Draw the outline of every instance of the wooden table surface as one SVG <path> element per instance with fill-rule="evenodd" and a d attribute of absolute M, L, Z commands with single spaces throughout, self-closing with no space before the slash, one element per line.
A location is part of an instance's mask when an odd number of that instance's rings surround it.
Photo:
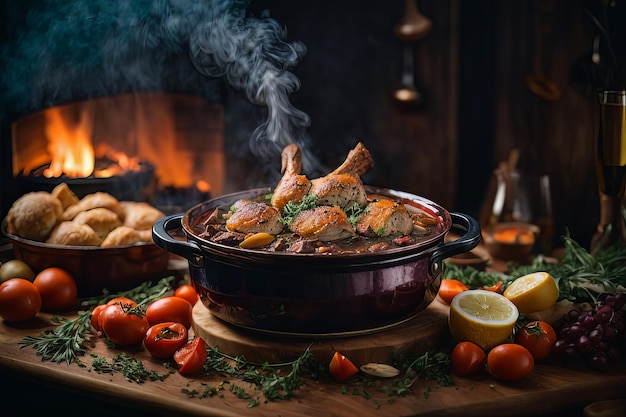
<path fill-rule="evenodd" d="M 277 400 L 248 409 L 248 400 L 238 399 L 227 387 L 222 396 L 190 399 L 183 389 L 202 391 L 205 385 L 216 386 L 224 379 L 216 375 L 198 375 L 188 378 L 175 373 L 160 381 L 140 384 L 126 381 L 121 374 L 110 375 L 96 373 L 92 368 L 91 356 L 84 356 L 85 367 L 41 361 L 32 348 L 20 349 L 18 342 L 26 336 L 38 334 L 49 326 L 49 315 L 41 313 L 32 321 L 14 326 L 0 322 L 0 373 L 13 379 L 22 379 L 53 388 L 60 393 L 67 393 L 67 401 L 72 402 L 72 394 L 95 398 L 118 407 L 122 404 L 125 409 L 157 414 L 217 416 L 370 416 L 500 416 L 504 414 L 511 416 L 532 416 L 579 408 L 594 401 L 625 397 L 626 366 L 622 365 L 604 373 L 591 372 L 584 366 L 566 366 L 552 361 L 537 364 L 532 374 L 526 380 L 510 383 L 498 382 L 485 373 L 466 378 L 455 377 L 455 386 L 443 387 L 431 381 L 419 381 L 413 386 L 411 394 L 388 405 L 386 395 L 381 388 L 367 388 L 373 397 L 369 399 L 350 393 L 342 394 L 341 384 L 327 383 L 305 380 L 304 386 L 290 400 Z M 165 373 L 161 361 L 152 360 L 148 354 L 139 348 L 131 354 L 141 359 L 148 368 Z M 109 349 L 100 338 L 91 352 L 109 358 L 122 351 Z M 231 382 L 245 387 L 243 382 L 236 380 Z M 381 403 L 378 408 L 373 400 Z"/>

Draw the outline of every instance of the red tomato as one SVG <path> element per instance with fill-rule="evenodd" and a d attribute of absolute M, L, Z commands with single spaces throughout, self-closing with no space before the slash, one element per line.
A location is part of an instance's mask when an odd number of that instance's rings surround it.
<path fill-rule="evenodd" d="M 118 304 L 109 305 L 100 313 L 99 322 L 106 337 L 112 342 L 117 345 L 132 345 L 137 344 L 142 341 L 149 327 L 149 323 L 144 315 L 139 315 L 131 308 Z"/>
<path fill-rule="evenodd" d="M 177 349 L 173 356 L 178 366 L 178 372 L 182 374 L 189 374 L 200 370 L 206 361 L 207 357 L 206 343 L 201 337 L 196 337 Z"/>
<path fill-rule="evenodd" d="M 92 310 L 91 317 L 91 324 L 94 329 L 99 332 L 102 331 L 102 327 L 100 321 L 100 316 L 102 312 L 107 306 L 106 304 L 102 304 L 97 306 Z"/>
<path fill-rule="evenodd" d="M 0 315 L 6 322 L 18 322 L 28 320 L 33 318 L 37 315 L 41 308 L 42 302 L 39 292 L 32 282 L 22 278 L 12 278 L 0 284 Z"/>
<path fill-rule="evenodd" d="M 532 355 L 529 350 L 522 346 L 513 343 L 502 344 L 495 347 L 490 351 L 487 357 L 487 367 L 492 376 L 498 379 L 510 381 L 523 379 L 531 373 L 534 368 L 534 360 Z"/>
<path fill-rule="evenodd" d="M 329 365 L 329 372 L 332 378 L 337 381 L 343 381 L 351 377 L 356 374 L 358 370 L 354 364 L 347 358 L 343 355 L 336 351 L 333 356 Z"/>
<path fill-rule="evenodd" d="M 129 305 L 132 307 L 136 306 L 137 304 L 135 301 L 127 297 L 115 297 L 107 302 L 106 305 L 112 305 L 116 304 Z"/>
<path fill-rule="evenodd" d="M 488 291 L 496 292 L 502 294 L 503 290 L 503 281 L 498 281 L 497 283 L 491 286 L 484 287 L 481 289 Z"/>
<path fill-rule="evenodd" d="M 458 294 L 464 291 L 469 290 L 469 287 L 463 283 L 457 280 L 451 279 L 442 279 L 438 293 L 439 296 L 445 303 L 449 305 L 454 297 Z"/>
<path fill-rule="evenodd" d="M 527 348 L 531 353 L 535 360 L 548 358 L 557 339 L 556 332 L 550 324 L 542 321 L 533 321 L 524 325 L 517 333 L 515 337 L 515 343 L 519 344 Z"/>
<path fill-rule="evenodd" d="M 185 327 L 190 328 L 192 320 L 192 307 L 189 302 L 182 298 L 174 296 L 167 296 L 159 299 L 151 303 L 146 310 L 146 316 L 150 325 L 152 325 L 164 322 L 177 322 L 185 325 Z"/>
<path fill-rule="evenodd" d="M 453 369 L 456 375 L 461 376 L 465 376 L 484 368 L 487 361 L 487 356 L 481 347 L 471 342 L 465 341 L 457 344 L 453 349 L 451 353 L 451 360 Z"/>
<path fill-rule="evenodd" d="M 198 295 L 195 289 L 192 285 L 182 285 L 175 290 L 175 296 L 182 298 L 186 300 L 193 306 L 194 306 L 198 299 Z"/>
<path fill-rule="evenodd" d="M 33 282 L 39 291 L 42 299 L 42 310 L 47 311 L 56 311 L 69 308 L 75 301 L 77 297 L 77 285 L 75 280 L 71 274 L 65 270 L 57 267 L 49 267 L 37 274 Z"/>
<path fill-rule="evenodd" d="M 172 322 L 160 323 L 150 327 L 147 331 L 143 341 L 146 349 L 153 357 L 165 359 L 171 358 L 178 349 L 187 343 L 188 339 L 188 332 L 186 327 L 180 323 Z"/>

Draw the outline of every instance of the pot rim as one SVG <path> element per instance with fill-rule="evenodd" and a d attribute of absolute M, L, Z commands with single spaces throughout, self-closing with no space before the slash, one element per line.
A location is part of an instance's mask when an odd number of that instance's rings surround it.
<path fill-rule="evenodd" d="M 221 259 L 228 263 L 242 263 L 249 264 L 253 261 L 257 266 L 264 265 L 276 267 L 277 261 L 281 265 L 302 267 L 303 263 L 307 265 L 320 266 L 317 259 L 324 259 L 323 267 L 337 267 L 358 268 L 359 265 L 371 267 L 373 261 L 383 267 L 391 266 L 404 263 L 426 253 L 438 245 L 452 226 L 453 221 L 450 213 L 446 209 L 430 200 L 414 194 L 370 185 L 364 185 L 368 195 L 379 194 L 385 196 L 392 197 L 434 216 L 439 222 L 434 234 L 415 244 L 387 249 L 377 252 L 329 254 L 309 253 L 276 252 L 254 249 L 248 249 L 221 244 L 202 238 L 193 229 L 194 222 L 197 218 L 218 207 L 227 206 L 242 198 L 249 198 L 271 193 L 273 189 L 269 187 L 251 189 L 228 194 L 213 198 L 190 208 L 183 215 L 181 221 L 182 228 L 187 238 L 195 241 L 205 253 Z"/>

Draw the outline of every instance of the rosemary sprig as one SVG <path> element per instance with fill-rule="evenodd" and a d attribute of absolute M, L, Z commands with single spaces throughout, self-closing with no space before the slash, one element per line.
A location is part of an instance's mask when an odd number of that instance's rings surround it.
<path fill-rule="evenodd" d="M 31 346 L 36 350 L 37 355 L 42 357 L 42 361 L 61 362 L 65 362 L 69 364 L 75 362 L 80 366 L 85 366 L 78 356 L 83 356 L 92 343 L 92 341 L 95 336 L 91 331 L 91 311 L 79 311 L 77 317 L 73 319 L 62 317 L 52 316 L 51 321 L 55 324 L 61 324 L 53 330 L 46 330 L 36 337 L 28 336 L 19 342 L 20 348 Z"/>
<path fill-rule="evenodd" d="M 568 235 L 563 237 L 565 252 L 564 256 L 558 263 L 550 262 L 542 255 L 537 256 L 530 265 L 517 265 L 509 262 L 507 274 L 499 274 L 480 271 L 470 267 L 462 268 L 450 263 L 445 264 L 444 274 L 446 278 L 456 279 L 473 288 L 493 285 L 498 281 L 504 281 L 504 288 L 516 278 L 530 273 L 542 271 L 550 273 L 558 283 L 560 294 L 560 299 L 567 299 L 576 303 L 588 302 L 596 305 L 599 296 L 603 293 L 614 294 L 617 290 L 626 290 L 626 245 L 616 244 L 603 251 L 591 254 Z"/>
<path fill-rule="evenodd" d="M 168 291 L 172 289 L 172 282 L 174 279 L 174 275 L 160 279 L 155 285 L 150 281 L 142 283 L 136 287 L 126 291 L 122 291 L 115 293 L 111 293 L 105 289 L 103 291 L 103 295 L 86 299 L 81 302 L 81 305 L 85 307 L 94 307 L 101 304 L 104 304 L 114 298 L 121 297 L 126 297 L 131 299 L 138 303 L 148 303 L 161 297 Z"/>

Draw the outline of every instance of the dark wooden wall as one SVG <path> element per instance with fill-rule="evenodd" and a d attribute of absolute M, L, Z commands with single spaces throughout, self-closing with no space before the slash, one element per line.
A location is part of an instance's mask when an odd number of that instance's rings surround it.
<path fill-rule="evenodd" d="M 404 13 L 404 0 L 337 0 L 330 2 L 275 0 L 253 0 L 248 7 L 253 14 L 265 9 L 285 27 L 288 39 L 304 42 L 308 52 L 293 71 L 301 81 L 301 88 L 291 96 L 292 103 L 311 117 L 309 132 L 313 149 L 324 170 L 338 165 L 358 140 L 372 150 L 377 166 L 363 178 L 368 183 L 411 192 L 430 198 L 448 209 L 478 216 L 495 166 L 514 148 L 521 150 L 520 168 L 528 172 L 548 173 L 551 177 L 555 215 L 555 241 L 568 229 L 581 244 L 589 242 L 600 214 L 593 160 L 593 90 L 602 86 L 604 78 L 590 75 L 606 73 L 606 67 L 614 66 L 614 86 L 624 88 L 624 74 L 626 2 L 615 0 L 609 8 L 604 0 L 418 0 L 419 9 L 434 22 L 432 30 L 417 46 L 417 79 L 426 99 L 422 107 L 410 111 L 396 106 L 390 95 L 400 79 L 403 44 L 393 36 L 393 28 Z M 241 94 L 228 89 L 225 102 L 226 144 L 229 161 L 226 192 L 258 185 L 269 185 L 274 179 L 258 175 L 254 167 L 260 162 L 246 152 L 246 140 L 262 119 L 262 110 L 249 104 Z M 528 72 L 543 75 L 557 84 L 561 96 L 556 100 L 546 100 L 533 93 L 523 79 Z M 608 38 L 601 37 L 601 66 L 589 64 L 594 36 L 600 32 L 587 11 L 609 26 Z M 2 119 L 1 152 L 10 153 L 10 102 Z M 10 13 L 3 13 L 2 38 L 14 38 L 20 27 Z M 1 166 L 0 195 L 6 196 L 7 166 Z M 605 41 L 612 38 L 615 64 Z M 11 201 L 0 201 L 4 215 Z"/>
<path fill-rule="evenodd" d="M 397 0 L 383 3 L 376 1 L 335 1 L 332 8 L 315 3 L 300 4 L 296 9 L 292 2 L 269 0 L 262 2 L 288 29 L 289 38 L 303 41 L 308 46 L 308 54 L 295 71 L 302 83 L 301 90 L 294 95 L 293 102 L 312 117 L 311 132 L 321 159 L 331 166 L 339 162 L 354 139 L 362 140 L 373 152 L 378 166 L 365 179 L 378 184 L 423 195 L 450 209 L 478 216 L 494 169 L 514 147 L 520 150 L 519 168 L 524 172 L 550 175 L 554 208 L 555 245 L 566 230 L 583 245 L 587 246 L 598 222 L 599 208 L 593 158 L 593 130 L 594 90 L 605 86 L 606 67 L 614 67 L 613 87 L 624 86 L 624 26 L 618 22 L 626 16 L 624 2 L 616 2 L 613 7 L 605 7 L 602 1 L 537 0 L 533 1 L 498 1 L 418 0 L 418 6 L 433 22 L 432 32 L 418 44 L 417 75 L 427 99 L 422 108 L 408 112 L 394 105 L 390 93 L 399 80 L 402 43 L 393 37 L 393 26 L 403 15 L 403 1 Z M 608 28 L 617 62 L 614 66 L 605 38 L 601 36 L 600 49 L 604 70 L 597 66 L 592 73 L 591 54 L 594 35 L 601 33 L 591 19 L 591 14 Z M 543 98 L 532 92 L 525 80 L 527 74 L 541 75 L 555 83 L 561 95 L 556 100 Z"/>

